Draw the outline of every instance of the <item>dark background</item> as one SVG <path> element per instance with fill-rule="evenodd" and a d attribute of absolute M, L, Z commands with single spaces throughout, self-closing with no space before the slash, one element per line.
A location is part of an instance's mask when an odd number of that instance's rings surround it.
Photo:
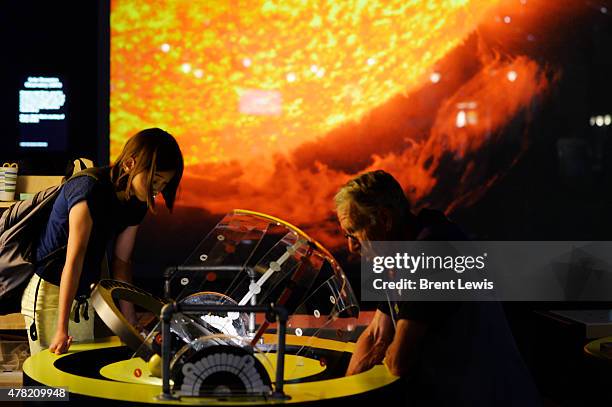
<path fill-rule="evenodd" d="M 108 162 L 109 68 L 109 1 L 52 2 L 44 1 L 19 1 L 11 0 L 2 2 L 0 6 L 0 36 L 2 43 L 0 74 L 0 161 L 19 162 L 20 174 L 62 175 L 68 162 L 77 157 L 91 158 L 98 164 Z M 54 152 L 30 149 L 25 150 L 18 147 L 18 93 L 23 81 L 28 76 L 58 76 L 67 82 L 67 105 L 68 147 L 66 151 Z"/>

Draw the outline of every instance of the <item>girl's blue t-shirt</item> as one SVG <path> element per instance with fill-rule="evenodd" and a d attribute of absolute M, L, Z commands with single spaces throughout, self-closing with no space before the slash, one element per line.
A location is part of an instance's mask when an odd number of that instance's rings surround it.
<path fill-rule="evenodd" d="M 146 204 L 133 198 L 127 201 L 121 201 L 117 196 L 114 186 L 110 180 L 110 168 L 102 168 L 96 178 L 88 176 L 81 176 L 68 180 L 62 187 L 54 203 L 47 223 L 41 232 L 36 249 L 36 274 L 52 284 L 59 285 L 65 261 L 65 248 L 67 244 L 69 227 L 68 221 L 69 213 L 73 206 L 82 201 L 86 201 L 93 221 L 92 229 L 88 243 L 81 275 L 76 295 L 88 294 L 91 284 L 97 282 L 100 277 L 102 260 L 108 244 L 119 234 L 129 226 L 140 224 L 147 212 Z"/>

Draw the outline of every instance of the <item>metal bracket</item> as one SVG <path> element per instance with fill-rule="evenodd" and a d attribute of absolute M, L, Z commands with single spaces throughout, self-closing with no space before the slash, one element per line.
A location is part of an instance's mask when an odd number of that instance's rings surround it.
<path fill-rule="evenodd" d="M 257 312 L 261 312 L 265 313 L 267 318 L 276 316 L 279 325 L 278 334 L 278 346 L 277 355 L 276 378 L 272 398 L 282 400 L 286 400 L 290 398 L 283 392 L 284 384 L 284 366 L 286 346 L 286 332 L 288 317 L 288 313 L 285 308 L 272 304 L 265 306 L 216 305 L 204 304 L 181 304 L 173 302 L 163 306 L 160 317 L 162 324 L 162 394 L 160 394 L 159 399 L 164 400 L 174 400 L 178 399 L 172 394 L 170 386 L 170 364 L 171 344 L 172 336 L 170 330 L 171 321 L 174 314 L 179 312 L 190 313 L 221 312 L 249 312 L 253 313 Z"/>

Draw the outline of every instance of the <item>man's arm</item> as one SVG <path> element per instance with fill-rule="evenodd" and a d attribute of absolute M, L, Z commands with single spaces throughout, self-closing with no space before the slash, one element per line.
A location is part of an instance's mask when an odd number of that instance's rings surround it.
<path fill-rule="evenodd" d="M 132 283 L 132 275 L 131 258 L 138 229 L 138 226 L 129 226 L 117 237 L 113 254 L 113 258 L 111 262 L 111 269 L 112 277 L 123 282 Z M 132 325 L 136 326 L 138 322 L 133 304 L 127 301 L 121 300 L 120 305 L 121 310 L 124 315 Z"/>
<path fill-rule="evenodd" d="M 385 356 L 385 351 L 393 339 L 393 325 L 390 317 L 379 310 L 376 310 L 374 317 L 368 326 L 360 336 L 357 342 L 346 373 L 347 376 L 360 373 L 369 369 L 381 362 Z"/>
<path fill-rule="evenodd" d="M 80 278 L 88 242 L 93 224 L 89 209 L 86 201 L 81 201 L 73 206 L 70 210 L 69 215 L 69 230 L 66 255 L 66 259 L 61 276 L 59 293 L 58 314 L 57 326 L 55 335 L 49 347 L 50 351 L 59 354 L 65 353 L 69 349 L 72 339 L 68 334 L 68 329 L 70 309 L 76 293 Z"/>
<path fill-rule="evenodd" d="M 386 350 L 384 362 L 391 374 L 398 376 L 403 376 L 410 375 L 417 359 L 419 348 L 428 326 L 422 322 L 404 319 L 399 319 L 396 326 L 395 334 L 391 343 Z"/>

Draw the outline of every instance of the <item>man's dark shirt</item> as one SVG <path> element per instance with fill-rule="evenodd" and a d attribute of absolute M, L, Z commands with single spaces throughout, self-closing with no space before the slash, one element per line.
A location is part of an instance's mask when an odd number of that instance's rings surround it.
<path fill-rule="evenodd" d="M 435 210 L 427 209 L 421 209 L 417 216 L 418 228 L 416 240 L 443 241 L 463 241 L 468 239 L 465 233 L 455 224 L 449 221 L 443 213 Z M 456 307 L 458 303 L 450 302 L 415 302 L 403 301 L 401 302 L 391 302 L 391 306 L 394 310 L 394 315 L 395 319 L 406 319 L 424 322 L 433 325 L 442 319 L 446 318 Z M 377 308 L 389 316 L 390 313 L 390 305 L 388 302 L 378 303 Z"/>
<path fill-rule="evenodd" d="M 407 403 L 411 405 L 442 406 L 531 406 L 538 405 L 535 387 L 516 347 L 500 304 L 493 302 L 454 302 L 403 301 L 379 303 L 377 308 L 389 316 L 392 309 L 394 321 L 402 319 L 421 322 L 426 325 L 426 332 L 418 348 L 418 362 L 408 378 Z M 467 240 L 466 235 L 440 212 L 423 208 L 417 216 L 420 228 L 416 240 L 447 241 Z"/>

